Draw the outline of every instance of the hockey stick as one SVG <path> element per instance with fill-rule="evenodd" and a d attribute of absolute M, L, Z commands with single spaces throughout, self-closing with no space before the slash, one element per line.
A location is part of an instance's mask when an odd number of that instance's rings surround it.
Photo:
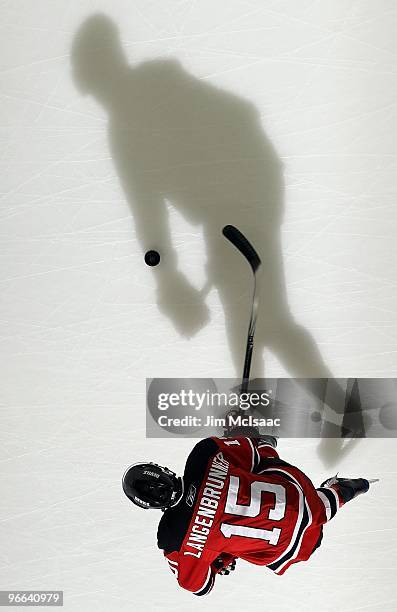
<path fill-rule="evenodd" d="M 248 331 L 241 389 L 241 393 L 247 392 L 248 388 L 251 363 L 254 343 L 254 337 L 258 311 L 259 299 L 258 295 L 259 287 L 259 277 L 258 272 L 261 266 L 261 261 L 257 253 L 251 244 L 243 234 L 235 227 L 231 225 L 227 225 L 222 230 L 223 234 L 242 254 L 248 262 L 252 269 L 254 280 L 254 285 L 250 319 Z"/>

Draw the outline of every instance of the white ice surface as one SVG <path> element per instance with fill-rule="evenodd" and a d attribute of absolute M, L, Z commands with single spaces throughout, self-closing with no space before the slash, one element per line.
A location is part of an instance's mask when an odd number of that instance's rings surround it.
<path fill-rule="evenodd" d="M 223 312 L 215 290 L 209 293 L 210 323 L 189 340 L 181 336 L 157 309 L 153 278 L 143 261 L 130 209 L 108 149 L 106 112 L 93 98 L 80 96 L 71 78 L 70 51 L 73 38 L 85 18 L 104 11 L 119 28 L 124 50 L 132 64 L 160 57 L 177 58 L 192 75 L 249 100 L 260 112 L 263 126 L 283 162 L 286 186 L 283 250 L 290 307 L 298 321 L 311 331 L 329 368 L 337 376 L 396 376 L 396 270 L 395 141 L 396 3 L 391 0 L 182 0 L 11 0 L 1 0 L 1 100 L 1 334 L 2 380 L 1 403 L 0 589 L 63 589 L 66 611 L 189 610 L 366 611 L 397 610 L 396 440 L 364 440 L 335 467 L 342 475 L 380 477 L 379 485 L 343 510 L 327 528 L 322 546 L 308 563 L 293 567 L 283 578 L 241 562 L 233 576 L 220 578 L 210 598 L 200 599 L 178 589 L 155 544 L 157 514 L 135 511 L 123 496 L 119 482 L 124 466 L 147 457 L 180 470 L 193 441 L 145 440 L 145 377 L 160 376 L 230 376 L 235 374 L 226 340 Z M 205 283 L 203 238 L 199 230 L 171 209 L 171 225 L 180 265 L 199 288 Z M 279 444 L 282 456 L 304 469 L 316 482 L 332 474 L 317 456 L 315 440 L 287 440 Z M 266 360 L 268 376 L 288 375 L 270 352 Z"/>

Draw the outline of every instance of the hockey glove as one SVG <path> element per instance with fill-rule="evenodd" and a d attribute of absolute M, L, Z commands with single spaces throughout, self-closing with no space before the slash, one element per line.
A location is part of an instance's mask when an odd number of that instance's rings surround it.
<path fill-rule="evenodd" d="M 214 566 L 217 573 L 217 574 L 224 575 L 229 575 L 231 571 L 235 570 L 236 563 L 236 559 L 232 558 L 227 565 L 224 565 L 225 559 L 220 556 L 214 562 Z"/>

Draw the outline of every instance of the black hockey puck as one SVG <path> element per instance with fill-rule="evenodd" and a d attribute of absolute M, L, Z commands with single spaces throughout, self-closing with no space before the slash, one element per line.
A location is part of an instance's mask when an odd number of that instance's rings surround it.
<path fill-rule="evenodd" d="M 149 266 L 156 266 L 159 264 L 160 260 L 160 255 L 157 251 L 153 250 L 152 250 L 145 252 L 145 263 Z"/>

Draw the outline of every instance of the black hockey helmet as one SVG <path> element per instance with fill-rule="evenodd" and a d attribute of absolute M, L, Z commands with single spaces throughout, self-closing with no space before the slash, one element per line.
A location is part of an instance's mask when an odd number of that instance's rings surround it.
<path fill-rule="evenodd" d="M 182 479 L 176 476 L 176 474 L 167 468 L 158 465 L 154 463 L 149 462 L 147 463 L 138 463 L 134 464 L 127 469 L 122 479 L 122 485 L 125 494 L 133 503 L 141 508 L 148 509 L 160 509 L 164 510 L 178 503 L 183 493 L 183 488 Z"/>

